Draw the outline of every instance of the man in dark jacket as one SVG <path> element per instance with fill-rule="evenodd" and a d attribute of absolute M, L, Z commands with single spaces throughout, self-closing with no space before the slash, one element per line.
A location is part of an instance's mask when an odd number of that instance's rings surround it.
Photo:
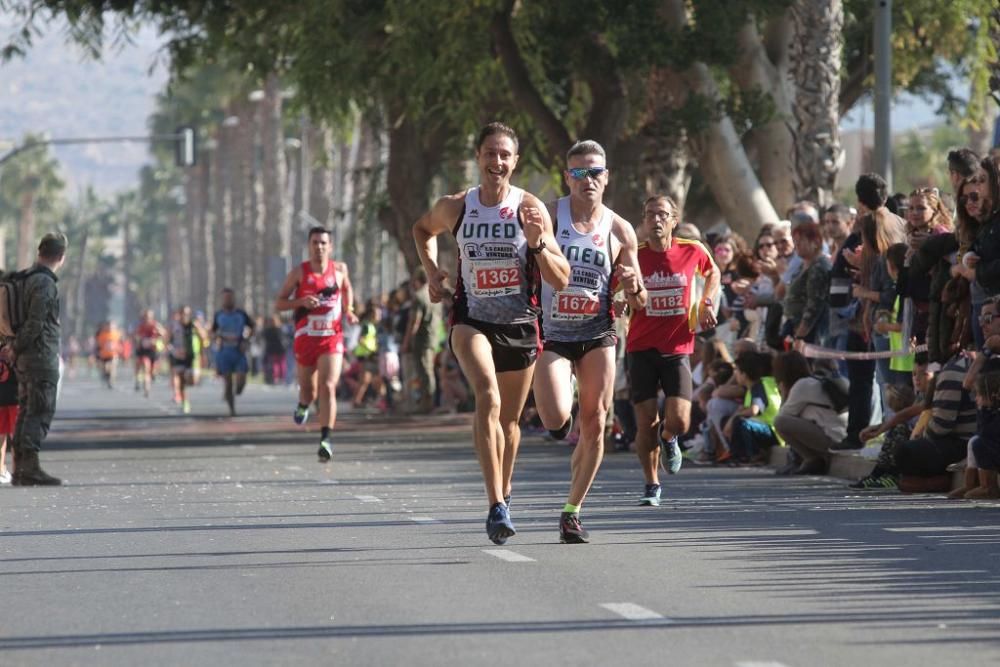
<path fill-rule="evenodd" d="M 45 235 L 39 245 L 36 263 L 23 283 L 22 299 L 24 308 L 24 318 L 13 343 L 19 382 L 18 391 L 19 413 L 13 438 L 15 458 L 15 471 L 11 482 L 16 486 L 59 485 L 62 481 L 45 473 L 39 465 L 39 451 L 48 431 L 55 412 L 57 386 L 59 378 L 60 306 L 56 273 L 64 263 L 67 241 L 63 234 L 52 233 Z"/>

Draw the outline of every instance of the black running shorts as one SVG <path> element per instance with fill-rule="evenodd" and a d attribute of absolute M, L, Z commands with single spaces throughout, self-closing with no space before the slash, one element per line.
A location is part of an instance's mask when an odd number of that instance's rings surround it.
<path fill-rule="evenodd" d="M 661 388 L 667 398 L 680 398 L 691 401 L 693 388 L 689 354 L 662 354 L 654 349 L 627 353 L 627 360 L 633 403 L 637 404 L 656 397 Z"/>
<path fill-rule="evenodd" d="M 588 353 L 593 350 L 608 347 L 614 347 L 617 343 L 617 337 L 613 331 L 598 338 L 585 341 L 573 342 L 545 341 L 543 349 L 554 353 L 574 363 L 579 361 Z"/>
<path fill-rule="evenodd" d="M 485 336 L 491 345 L 493 362 L 496 372 L 520 371 L 530 367 L 537 358 L 539 344 L 537 322 L 521 324 L 494 324 L 467 318 L 455 323 L 469 326 L 474 328 Z M 454 350 L 449 333 L 449 346 Z"/>

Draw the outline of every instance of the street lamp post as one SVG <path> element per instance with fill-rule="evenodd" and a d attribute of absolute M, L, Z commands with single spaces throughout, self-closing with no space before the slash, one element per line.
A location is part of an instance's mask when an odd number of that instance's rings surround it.
<path fill-rule="evenodd" d="M 892 61 L 891 42 L 892 22 L 891 18 L 892 6 L 891 0 L 874 0 L 875 6 L 874 44 L 875 70 L 874 111 L 875 115 L 873 169 L 885 178 L 891 192 L 892 186 L 891 126 L 890 122 L 892 87 Z"/>

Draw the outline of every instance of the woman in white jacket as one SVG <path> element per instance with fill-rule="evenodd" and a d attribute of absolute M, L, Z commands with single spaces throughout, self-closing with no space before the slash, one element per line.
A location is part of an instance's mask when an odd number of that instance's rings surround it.
<path fill-rule="evenodd" d="M 838 412 L 830 395 L 824 385 L 824 380 L 811 375 L 809 363 L 800 352 L 791 351 L 777 355 L 773 365 L 773 373 L 782 396 L 782 404 L 773 426 L 787 444 L 802 460 L 802 464 L 789 473 L 802 475 L 826 473 L 829 461 L 829 448 L 846 437 L 848 410 Z M 840 378 L 832 378 L 832 382 L 844 383 L 841 389 L 846 391 L 846 381 Z"/>

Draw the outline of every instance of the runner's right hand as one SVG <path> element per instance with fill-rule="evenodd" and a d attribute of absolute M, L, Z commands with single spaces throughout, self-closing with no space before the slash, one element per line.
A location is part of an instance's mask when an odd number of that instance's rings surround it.
<path fill-rule="evenodd" d="M 317 308 L 320 304 L 320 300 L 314 295 L 311 295 L 300 298 L 298 301 L 299 303 L 299 307 L 303 307 L 311 310 Z"/>
<path fill-rule="evenodd" d="M 432 303 L 438 303 L 452 294 L 446 283 L 447 279 L 449 275 L 447 271 L 440 269 L 428 274 L 428 285 L 429 295 Z"/>

